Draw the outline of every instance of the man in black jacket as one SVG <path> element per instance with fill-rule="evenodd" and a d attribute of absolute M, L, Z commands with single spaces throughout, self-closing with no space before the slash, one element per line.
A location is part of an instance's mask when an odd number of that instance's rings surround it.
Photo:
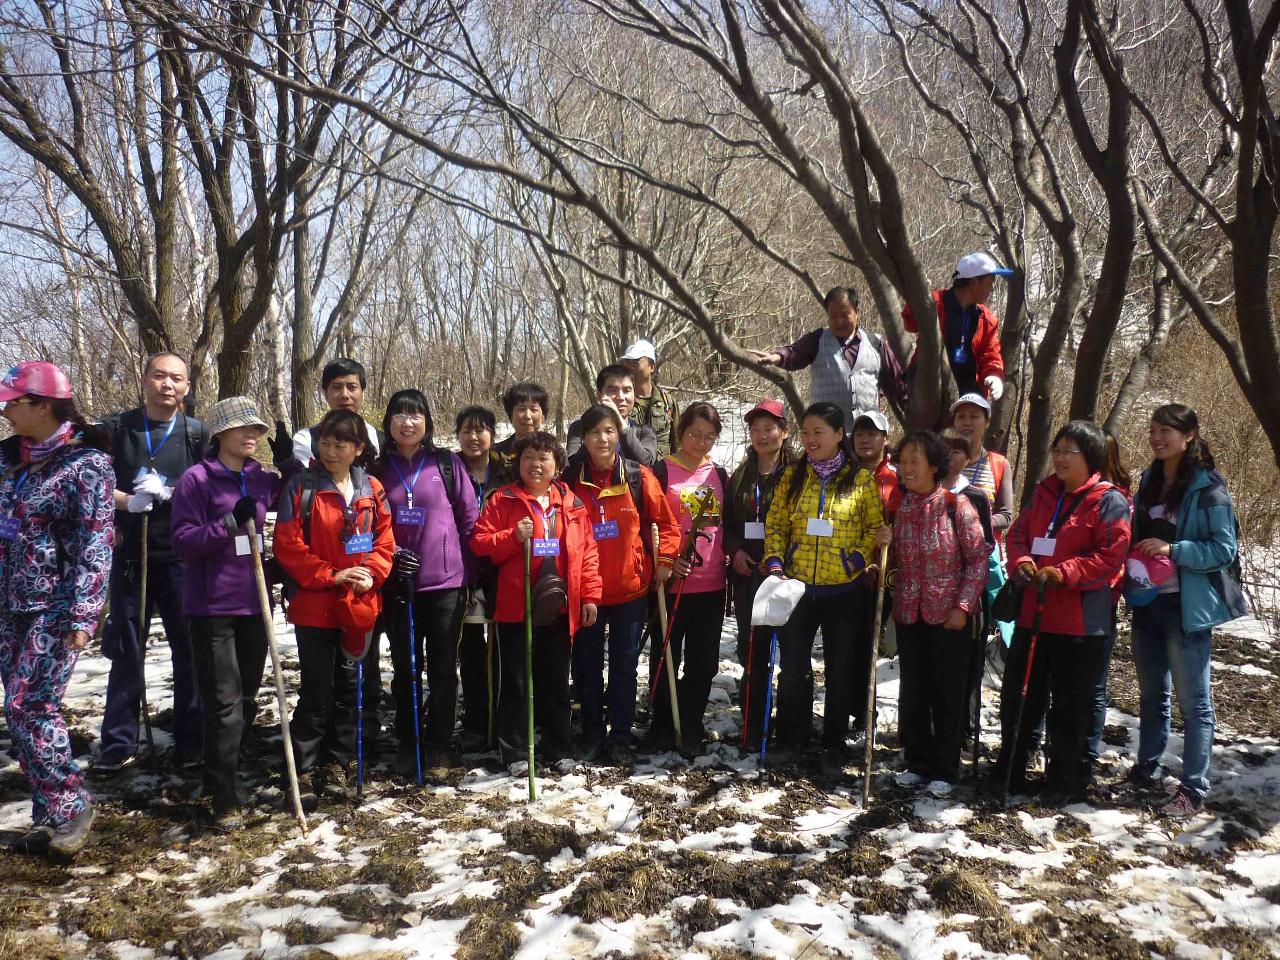
<path fill-rule="evenodd" d="M 117 545 L 113 558 L 110 586 L 110 611 L 103 634 L 103 652 L 111 662 L 99 749 L 91 767 L 98 772 L 116 772 L 132 760 L 138 748 L 141 693 L 138 660 L 145 650 L 145 638 L 139 637 L 143 566 L 142 534 L 145 517 L 148 613 L 158 611 L 170 648 L 173 672 L 173 738 L 177 765 L 195 765 L 202 757 L 202 709 L 195 680 L 191 640 L 181 601 L 183 567 L 170 545 L 170 498 L 180 475 L 200 460 L 211 439 L 206 425 L 185 413 L 184 401 L 191 387 L 187 362 L 172 352 L 149 357 L 142 376 L 143 406 L 106 418 L 102 423 L 111 433 L 114 465 Z"/>

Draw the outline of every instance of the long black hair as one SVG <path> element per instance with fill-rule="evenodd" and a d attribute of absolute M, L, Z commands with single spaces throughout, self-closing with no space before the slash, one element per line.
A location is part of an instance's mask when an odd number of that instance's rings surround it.
<path fill-rule="evenodd" d="M 801 424 L 810 417 L 818 417 L 834 430 L 843 432 L 838 446 L 845 456 L 847 469 L 837 483 L 832 495 L 838 496 L 851 492 L 855 487 L 858 462 L 850 437 L 844 429 L 845 419 L 843 411 L 833 403 L 822 401 L 809 405 L 801 418 Z M 795 464 L 787 490 L 786 499 L 789 504 L 800 495 L 806 481 L 809 459 L 807 450 Z"/>
<path fill-rule="evenodd" d="M 377 468 L 381 470 L 388 466 L 388 458 L 396 449 L 392 431 L 392 418 L 398 414 L 419 414 L 424 417 L 425 431 L 422 446 L 423 450 L 429 453 L 435 450 L 433 437 L 434 426 L 429 404 L 424 394 L 415 387 L 398 391 L 389 399 L 384 416 L 382 426 L 385 441 L 376 461 Z"/>
<path fill-rule="evenodd" d="M 80 436 L 82 446 L 94 448 L 108 453 L 112 452 L 112 441 L 109 431 L 101 425 L 89 423 L 80 411 L 72 398 L 38 398 L 49 402 L 52 416 L 60 422 L 71 422 Z"/>
<path fill-rule="evenodd" d="M 1194 435 L 1179 462 L 1173 483 L 1166 487 L 1163 466 L 1157 458 L 1153 460 L 1148 472 L 1149 479 L 1139 491 L 1138 505 L 1147 508 L 1158 503 L 1163 504 L 1167 512 L 1176 511 L 1191 481 L 1199 469 L 1216 470 L 1216 465 L 1208 444 L 1200 435 L 1198 416 L 1192 407 L 1180 403 L 1170 403 L 1158 407 L 1152 414 L 1151 421 L 1174 429 L 1181 433 Z"/>

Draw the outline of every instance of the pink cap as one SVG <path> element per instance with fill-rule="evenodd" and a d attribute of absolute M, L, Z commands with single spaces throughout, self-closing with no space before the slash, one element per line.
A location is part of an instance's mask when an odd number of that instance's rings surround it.
<path fill-rule="evenodd" d="M 761 401 L 744 416 L 744 422 L 749 424 L 755 416 L 762 413 L 767 414 L 784 423 L 786 419 L 784 407 L 781 401 L 776 399 L 767 399 Z"/>
<path fill-rule="evenodd" d="M 1173 562 L 1167 557 L 1158 555 L 1150 556 L 1131 554 L 1127 560 L 1127 572 L 1130 578 L 1141 587 L 1160 587 L 1169 581 L 1175 570 Z"/>
<path fill-rule="evenodd" d="M 53 399 L 69 399 L 72 395 L 71 385 L 65 373 L 53 363 L 34 361 L 24 361 L 10 368 L 0 379 L 0 401 L 6 402 L 28 395 Z"/>

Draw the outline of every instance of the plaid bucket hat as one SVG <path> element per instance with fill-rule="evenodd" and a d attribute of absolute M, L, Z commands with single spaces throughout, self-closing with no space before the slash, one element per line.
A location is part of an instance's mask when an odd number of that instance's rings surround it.
<path fill-rule="evenodd" d="M 256 426 L 264 432 L 270 431 L 269 425 L 260 418 L 253 402 L 249 397 L 236 396 L 220 400 L 210 408 L 207 421 L 211 434 L 216 435 L 222 432 L 239 427 Z"/>

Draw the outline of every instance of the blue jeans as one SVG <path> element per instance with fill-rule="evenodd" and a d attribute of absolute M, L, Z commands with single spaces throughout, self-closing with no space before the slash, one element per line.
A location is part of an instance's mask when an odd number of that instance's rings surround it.
<path fill-rule="evenodd" d="M 573 640 L 572 669 L 575 686 L 581 703 L 584 742 L 590 747 L 603 741 L 606 733 L 605 718 L 606 690 L 604 683 L 605 631 L 608 626 L 608 672 L 607 701 L 610 740 L 626 744 L 631 742 L 636 709 L 637 669 L 641 635 L 647 615 L 647 595 L 623 603 L 599 607 L 597 622 L 591 627 L 581 629 Z"/>
<path fill-rule="evenodd" d="M 1212 633 L 1208 630 L 1184 633 L 1181 626 L 1180 593 L 1158 595 L 1151 604 L 1134 610 L 1132 629 L 1132 645 L 1140 691 L 1140 732 L 1137 765 L 1142 774 L 1154 775 L 1167 745 L 1171 726 L 1170 681 L 1177 696 L 1184 723 L 1184 746 L 1182 786 L 1202 800 L 1208 793 L 1215 718 L 1210 696 L 1210 664 Z"/>
<path fill-rule="evenodd" d="M 1105 638 L 1096 682 L 1092 696 L 1092 713 L 1089 723 L 1086 754 L 1089 761 L 1096 761 L 1100 753 L 1108 704 L 1108 678 L 1116 637 L 1118 610 L 1113 602 L 1109 632 Z"/>

